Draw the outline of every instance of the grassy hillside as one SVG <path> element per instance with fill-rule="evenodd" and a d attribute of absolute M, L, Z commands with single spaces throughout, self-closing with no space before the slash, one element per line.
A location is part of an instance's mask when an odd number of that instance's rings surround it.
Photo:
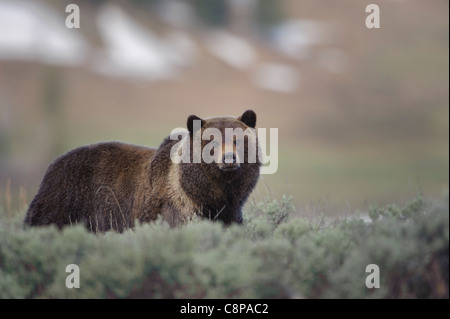
<path fill-rule="evenodd" d="M 132 81 L 122 78 L 111 78 L 92 71 L 98 60 L 89 60 L 84 67 L 60 67 L 33 62 L 0 60 L 0 194 L 4 193 L 9 178 L 14 194 L 22 187 L 27 190 L 27 202 L 31 200 L 50 160 L 74 147 L 106 140 L 117 140 L 155 147 L 176 127 L 183 127 L 190 113 L 200 116 L 239 115 L 246 109 L 254 109 L 258 117 L 257 127 L 279 129 L 279 168 L 276 174 L 264 177 L 267 183 L 277 196 L 284 194 L 292 195 L 298 207 L 327 197 L 340 205 L 348 205 L 353 209 L 368 209 L 367 203 L 375 201 L 384 205 L 420 191 L 430 196 L 436 196 L 448 186 L 449 166 L 449 82 L 448 1 L 434 0 L 386 1 L 380 4 L 382 25 L 378 31 L 365 28 L 365 7 L 370 1 L 341 0 L 337 1 L 289 0 L 284 2 L 284 19 L 316 22 L 326 28 L 327 41 L 311 49 L 307 60 L 296 60 L 280 53 L 258 36 L 234 32 L 253 48 L 257 60 L 249 69 L 236 69 L 221 61 L 208 50 L 208 27 L 174 29 L 156 17 L 151 9 L 134 6 L 140 3 L 157 1 L 114 1 L 125 5 L 128 14 L 149 31 L 165 39 L 173 32 L 182 32 L 195 44 L 196 52 L 193 64 L 180 69 L 179 79 L 163 81 Z M 255 87 L 252 78 L 262 65 L 280 63 L 299 74 L 299 87 L 291 93 L 280 93 Z M 94 48 L 93 57 L 106 48 L 96 26 L 97 8 L 82 5 L 82 26 L 77 32 L 88 38 Z M 332 73 L 323 68 L 323 62 L 333 61 L 329 53 L 341 52 L 342 73 Z M 65 18 L 65 2 L 50 0 L 45 1 Z M 262 182 L 258 187 L 264 193 Z"/>

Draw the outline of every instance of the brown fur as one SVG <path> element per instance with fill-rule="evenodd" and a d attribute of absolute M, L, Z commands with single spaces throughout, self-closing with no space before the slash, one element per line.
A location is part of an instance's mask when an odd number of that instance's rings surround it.
<path fill-rule="evenodd" d="M 42 181 L 38 192 L 32 201 L 26 215 L 24 223 L 31 226 L 55 224 L 59 229 L 66 225 L 84 223 L 89 230 L 95 232 L 113 229 L 120 232 L 134 226 L 135 220 L 142 222 L 154 221 L 159 215 L 173 226 L 187 222 L 196 215 L 213 220 L 219 220 L 227 224 L 235 222 L 242 223 L 242 207 L 255 186 L 259 176 L 259 155 L 257 163 L 241 163 L 238 170 L 231 172 L 222 172 L 223 163 L 186 163 L 174 164 L 170 158 L 170 150 L 178 141 L 166 138 L 157 149 L 131 145 L 117 142 L 102 143 L 77 148 L 55 159 L 50 165 Z M 255 127 L 256 116 L 253 111 L 248 111 L 238 118 L 214 118 L 202 120 L 202 131 L 208 127 L 216 127 L 224 133 L 224 127 Z M 198 117 L 192 116 L 188 120 L 189 136 L 192 154 L 192 140 L 194 135 L 202 132 L 192 132 L 192 120 Z M 203 140 L 202 147 L 208 142 Z"/>

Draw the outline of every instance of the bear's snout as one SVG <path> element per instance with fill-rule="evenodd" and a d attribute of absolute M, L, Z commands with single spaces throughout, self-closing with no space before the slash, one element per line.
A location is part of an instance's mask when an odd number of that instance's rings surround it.
<path fill-rule="evenodd" d="M 232 164 L 236 163 L 236 154 L 233 152 L 227 152 L 229 153 L 225 153 L 223 157 L 223 161 L 221 162 L 228 164 Z"/>
<path fill-rule="evenodd" d="M 229 152 L 224 154 L 222 159 L 222 163 L 220 163 L 219 168 L 223 171 L 236 171 L 238 168 L 239 170 L 240 165 L 237 160 L 236 154 L 233 152 Z"/>

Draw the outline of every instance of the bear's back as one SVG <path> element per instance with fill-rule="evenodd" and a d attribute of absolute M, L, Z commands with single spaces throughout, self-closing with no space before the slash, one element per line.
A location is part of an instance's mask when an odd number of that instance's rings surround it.
<path fill-rule="evenodd" d="M 32 225 L 44 225 L 54 223 L 59 227 L 68 224 L 83 222 L 88 223 L 89 216 L 94 216 L 101 206 L 104 213 L 113 214 L 120 214 L 125 210 L 132 210 L 142 199 L 133 197 L 138 187 L 146 187 L 145 183 L 148 179 L 148 167 L 156 149 L 116 142 L 108 142 L 84 146 L 72 150 L 54 160 L 49 166 L 41 183 L 38 193 L 30 204 L 25 220 L 25 224 Z M 129 227 L 137 216 L 127 216 L 118 227 L 112 226 L 120 229 Z M 108 223 L 102 227 L 110 228 Z M 99 223 L 97 217 L 95 223 Z"/>

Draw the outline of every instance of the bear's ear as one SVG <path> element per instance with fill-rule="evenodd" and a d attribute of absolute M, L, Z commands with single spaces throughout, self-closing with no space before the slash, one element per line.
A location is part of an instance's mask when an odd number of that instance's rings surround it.
<path fill-rule="evenodd" d="M 238 119 L 248 126 L 252 128 L 255 128 L 256 124 L 256 113 L 252 110 L 248 110 L 244 112 Z"/>
<path fill-rule="evenodd" d="M 202 119 L 194 115 L 190 115 L 187 120 L 187 127 L 191 135 L 193 135 L 194 131 L 194 128 L 197 129 L 202 128 L 204 124 L 206 122 Z M 195 120 L 201 121 L 200 126 L 201 127 L 194 127 L 194 119 Z"/>

